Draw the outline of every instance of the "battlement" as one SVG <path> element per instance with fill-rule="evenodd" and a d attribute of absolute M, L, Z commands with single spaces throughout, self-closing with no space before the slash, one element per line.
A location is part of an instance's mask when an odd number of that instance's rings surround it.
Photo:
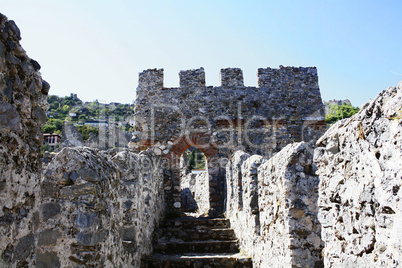
<path fill-rule="evenodd" d="M 158 69 L 154 68 L 156 69 L 149 69 L 142 71 L 144 72 L 139 73 L 139 76 L 138 89 L 149 90 L 161 88 L 163 88 L 163 69 Z"/>
<path fill-rule="evenodd" d="M 201 68 L 182 71 L 181 70 L 179 74 L 180 78 L 180 88 L 194 88 L 205 87 L 205 74 L 204 69 L 202 66 Z"/>
<path fill-rule="evenodd" d="M 288 83 L 292 81 L 300 81 L 305 80 L 311 82 L 318 82 L 317 70 L 316 67 L 289 67 L 279 66 L 279 68 L 259 68 L 257 72 L 258 88 L 269 88 L 274 89 L 283 83 Z M 180 88 L 184 89 L 195 88 L 205 88 L 205 72 L 203 67 L 197 69 L 183 70 L 179 72 L 180 82 Z M 163 89 L 163 69 L 148 69 L 140 73 L 138 87 L 139 90 L 144 90 Z M 224 68 L 220 70 L 220 80 L 222 88 L 234 88 L 245 87 L 244 84 L 243 71 L 239 68 Z"/>
<path fill-rule="evenodd" d="M 239 68 L 226 68 L 220 70 L 220 76 L 221 86 L 225 88 L 238 87 L 244 87 L 243 71 Z"/>
<path fill-rule="evenodd" d="M 310 80 L 312 79 L 318 81 L 317 71 L 316 67 L 290 67 L 292 66 L 285 67 L 281 65 L 279 69 L 271 68 L 259 68 L 257 72 L 258 80 L 258 87 L 265 88 L 270 88 L 274 87 L 279 82 L 288 82 L 291 80 L 299 80 L 306 79 Z"/>

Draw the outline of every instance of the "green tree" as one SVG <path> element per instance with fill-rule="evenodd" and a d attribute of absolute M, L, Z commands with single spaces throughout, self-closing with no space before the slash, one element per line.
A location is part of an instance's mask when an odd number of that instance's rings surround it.
<path fill-rule="evenodd" d="M 60 119 L 50 119 L 49 122 L 56 127 L 56 130 L 62 131 L 62 126 L 63 128 L 64 121 Z"/>
<path fill-rule="evenodd" d="M 57 128 L 53 125 L 49 124 L 45 124 L 42 128 L 42 132 L 44 133 L 48 133 L 50 134 L 55 133 L 56 129 Z"/>
<path fill-rule="evenodd" d="M 42 128 L 42 132 L 45 133 L 56 133 L 61 134 L 64 120 L 59 119 L 49 118 L 47 122 Z"/>
<path fill-rule="evenodd" d="M 78 120 L 81 121 L 85 121 L 87 117 L 86 116 L 85 114 L 81 114 L 78 116 Z"/>
<path fill-rule="evenodd" d="M 206 163 L 205 156 L 201 151 L 200 149 L 196 148 L 192 150 L 188 150 L 187 157 L 189 165 L 189 170 L 198 169 L 205 169 Z"/>
<path fill-rule="evenodd" d="M 327 124 L 332 124 L 339 120 L 343 119 L 348 118 L 355 114 L 359 111 L 359 107 L 354 107 L 351 105 L 343 103 L 342 105 L 332 104 L 328 104 L 329 108 L 329 113 L 325 116 L 325 120 Z"/>
<path fill-rule="evenodd" d="M 84 125 L 82 126 L 78 126 L 77 128 L 78 132 L 80 132 L 83 138 L 83 140 L 87 140 L 89 138 L 89 134 L 92 133 L 96 135 L 97 137 L 99 134 L 99 129 L 96 127 L 95 127 L 88 125 Z"/>

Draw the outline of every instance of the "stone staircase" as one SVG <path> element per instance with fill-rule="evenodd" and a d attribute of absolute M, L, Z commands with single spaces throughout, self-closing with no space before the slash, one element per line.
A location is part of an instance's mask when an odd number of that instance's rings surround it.
<path fill-rule="evenodd" d="M 145 268 L 156 267 L 161 267 L 165 268 L 174 267 L 252 267 L 251 258 L 243 256 L 239 253 L 238 244 L 233 231 L 230 227 L 227 219 L 220 218 L 196 217 L 182 217 L 170 220 L 167 220 L 157 233 L 158 238 L 154 247 L 154 254 L 142 261 L 141 267 Z"/>

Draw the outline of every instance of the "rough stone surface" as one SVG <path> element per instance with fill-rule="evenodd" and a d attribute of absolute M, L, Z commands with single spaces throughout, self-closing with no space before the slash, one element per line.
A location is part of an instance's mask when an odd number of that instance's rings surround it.
<path fill-rule="evenodd" d="M 171 189 L 166 192 L 168 210 L 175 210 L 174 204 L 180 204 L 180 188 L 174 188 L 180 184 L 180 157 L 186 149 L 192 146 L 200 149 L 204 154 L 208 162 L 208 173 L 210 177 L 210 214 L 221 214 L 224 208 L 225 176 L 225 164 L 221 163 L 239 149 L 249 153 L 270 157 L 289 143 L 301 141 L 315 142 L 324 132 L 326 128 L 322 101 L 319 89 L 317 71 L 315 67 L 281 67 L 277 69 L 266 68 L 258 70 L 259 87 L 248 87 L 243 85 L 242 71 L 237 68 L 221 69 L 221 87 L 205 86 L 205 74 L 203 68 L 179 72 L 180 88 L 164 88 L 163 83 L 163 69 L 151 69 L 140 72 L 134 111 L 135 130 L 133 138 L 130 143 L 130 147 L 140 150 L 157 147 L 161 153 L 169 162 L 172 167 L 172 181 L 167 183 L 166 188 Z"/>
<path fill-rule="evenodd" d="M 249 152 L 270 156 L 291 142 L 316 140 L 325 130 L 323 106 L 319 89 L 317 71 L 315 67 L 281 67 L 277 69 L 266 68 L 258 70 L 259 87 L 247 87 L 243 85 L 242 71 L 238 68 L 221 69 L 221 87 L 205 86 L 205 74 L 203 68 L 180 72 L 180 88 L 163 88 L 163 69 L 149 69 L 139 74 L 139 82 L 134 113 L 135 117 L 136 139 L 132 141 L 132 146 L 139 148 L 148 147 L 158 143 L 170 148 L 168 141 L 174 143 L 188 132 L 205 132 L 210 134 L 204 145 L 218 141 L 220 148 L 219 153 L 235 152 L 237 148 L 244 148 Z"/>
<path fill-rule="evenodd" d="M 340 121 L 331 127 L 317 143 L 318 147 L 315 152 L 315 160 L 320 178 L 319 198 L 320 220 L 322 227 L 322 238 L 325 243 L 323 254 L 326 267 L 398 267 L 402 265 L 402 234 L 401 230 L 402 218 L 401 192 L 402 174 L 402 83 L 395 87 L 391 87 L 383 91 L 373 100 L 364 105 L 359 113 L 348 119 Z"/>
<path fill-rule="evenodd" d="M 229 222 L 227 219 L 217 218 L 195 217 L 190 214 L 183 217 L 167 220 L 159 229 L 155 241 L 154 251 L 153 255 L 143 259 L 142 267 L 206 267 L 252 267 L 252 263 L 250 257 L 244 255 L 239 252 L 238 245 L 233 230 L 229 228 Z"/>
<path fill-rule="evenodd" d="M 239 243 L 242 253 L 252 257 L 254 267 L 389 267 L 401 267 L 402 237 L 401 227 L 402 138 L 402 82 L 382 92 L 351 118 L 338 122 L 319 139 L 313 155 L 310 145 L 325 129 L 322 123 L 322 106 L 315 68 L 289 67 L 258 69 L 258 88 L 244 86 L 241 70 L 236 68 L 222 69 L 221 74 L 222 87 L 206 87 L 204 69 L 181 71 L 179 88 L 163 88 L 163 70 L 147 70 L 140 74 L 136 106 L 136 127 L 131 146 L 141 150 L 153 147 L 138 154 L 126 150 L 118 152 L 84 148 L 65 148 L 57 154 L 45 153 L 43 171 L 39 155 L 42 142 L 41 128 L 46 119 L 48 84 L 40 78 L 40 64 L 28 57 L 20 45 L 21 33 L 15 23 L 0 13 L 0 267 L 139 267 L 141 258 L 152 253 L 152 237 L 165 212 L 173 206 L 180 208 L 180 164 L 176 160 L 191 146 L 197 147 L 205 154 L 208 164 L 206 172 L 189 178 L 188 185 L 191 195 L 202 210 L 221 212 L 225 199 L 226 215 L 233 229 L 228 229 L 228 221 L 223 219 L 194 219 L 167 220 L 163 239 L 158 241 L 156 249 L 159 253 L 208 251 L 225 252 L 236 251 Z M 209 256 L 168 259 L 155 255 L 158 266 L 165 267 L 173 261 L 182 266 L 250 266 L 250 259 L 237 256 Z M 225 157 L 230 159 L 225 172 L 223 168 Z M 110 144 L 117 142 L 108 138 Z"/>
<path fill-rule="evenodd" d="M 42 135 L 41 128 L 44 123 L 45 113 L 47 109 L 47 92 L 42 91 L 45 83 L 49 89 L 49 84 L 42 81 L 37 62 L 29 58 L 20 44 L 21 34 L 15 22 L 7 19 L 4 15 L 0 14 L 0 267 L 31 267 L 34 262 L 39 203 L 38 187 L 40 179 L 41 166 L 40 155 L 40 148 L 42 144 Z"/>
<path fill-rule="evenodd" d="M 196 174 L 190 173 L 186 175 L 181 177 L 181 188 L 182 208 L 189 211 L 196 210 L 202 214 L 207 214 L 210 208 L 209 201 L 209 176 L 207 171 Z"/>
<path fill-rule="evenodd" d="M 318 194 L 318 177 L 314 175 L 312 148 L 306 143 L 302 142 L 288 145 L 272 158 L 267 160 L 257 155 L 250 156 L 240 151 L 235 153 L 227 169 L 227 183 L 228 187 L 227 206 L 227 215 L 238 238 L 242 250 L 253 257 L 253 267 L 318 267 L 322 266 L 321 253 L 322 246 L 320 235 L 320 226 L 317 218 L 318 208 L 317 204 Z"/>
<path fill-rule="evenodd" d="M 158 159 L 151 151 L 146 151 L 139 154 L 123 151 L 113 155 L 92 148 L 64 148 L 61 152 L 53 156 L 52 160 L 46 165 L 41 183 L 41 193 L 48 193 L 42 197 L 37 253 L 38 262 L 45 267 L 51 263 L 58 263 L 62 267 L 90 266 L 103 267 L 109 267 L 128 266 L 139 267 L 139 261 L 143 255 L 150 254 L 152 247 L 152 234 L 164 214 L 163 193 L 163 171 L 158 164 Z"/>
<path fill-rule="evenodd" d="M 80 147 L 84 146 L 84 142 L 82 138 L 82 136 L 74 125 L 68 124 L 68 122 L 64 122 L 62 130 L 62 142 L 60 146 L 61 148 L 68 147 Z"/>
<path fill-rule="evenodd" d="M 89 139 L 84 141 L 81 134 L 74 125 L 65 122 L 63 126 L 62 135 L 62 141 L 61 148 L 68 147 L 79 147 L 83 146 L 92 148 L 96 148 L 104 150 L 115 148 L 121 149 L 128 148 L 128 144 L 132 138 L 132 134 L 124 131 L 120 129 L 114 125 L 110 125 L 107 127 L 103 126 L 99 127 L 99 132 L 98 136 L 91 133 Z"/>

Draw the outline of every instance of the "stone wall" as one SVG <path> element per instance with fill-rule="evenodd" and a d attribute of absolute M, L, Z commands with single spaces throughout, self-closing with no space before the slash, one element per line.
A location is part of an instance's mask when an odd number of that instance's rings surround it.
<path fill-rule="evenodd" d="M 228 165 L 227 172 L 227 217 L 231 220 L 231 225 L 239 239 L 241 249 L 247 254 L 251 255 L 253 260 L 253 267 L 318 267 L 322 266 L 321 254 L 322 246 L 320 235 L 321 229 L 317 218 L 318 208 L 317 204 L 318 194 L 318 177 L 314 175 L 315 170 L 312 161 L 312 148 L 306 143 L 302 142 L 288 145 L 277 154 L 269 160 L 257 155 L 250 156 L 243 152 L 236 152 Z"/>
<path fill-rule="evenodd" d="M 383 91 L 373 100 L 364 105 L 359 113 L 348 119 L 340 121 L 331 127 L 317 143 L 319 147 L 315 153 L 315 160 L 317 164 L 320 178 L 319 198 L 320 220 L 322 227 L 322 238 L 325 243 L 323 254 L 326 267 L 397 267 L 402 265 L 402 202 L 402 193 L 401 189 L 402 180 L 402 81 L 395 87 L 391 87 Z"/>
<path fill-rule="evenodd" d="M 197 204 L 199 213 L 207 214 L 210 208 L 210 203 L 209 182 L 210 176 L 207 171 L 200 173 L 196 175 L 195 185 L 195 189 L 194 193 L 195 197 L 195 201 Z"/>
<path fill-rule="evenodd" d="M 175 143 L 189 132 L 196 133 L 200 132 L 208 134 L 208 139 L 203 142 L 207 144 L 217 142 L 221 154 L 231 154 L 238 148 L 242 148 L 247 152 L 270 156 L 291 142 L 316 140 L 325 130 L 323 106 L 319 89 L 317 71 L 315 67 L 281 67 L 277 69 L 267 68 L 258 70 L 258 87 L 244 87 L 242 70 L 238 68 L 227 68 L 221 70 L 221 86 L 215 87 L 205 85 L 205 74 L 203 68 L 180 72 L 180 88 L 164 88 L 163 83 L 163 69 L 150 69 L 140 73 L 134 112 L 136 133 L 136 139 L 131 145 L 141 149 L 157 144 L 166 148 L 170 147 L 168 142 Z"/>
<path fill-rule="evenodd" d="M 139 267 L 141 256 L 152 253 L 152 233 L 162 219 L 164 211 L 163 185 L 164 173 L 156 156 L 148 150 L 137 155 L 128 151 L 123 151 L 113 155 L 109 155 L 104 152 L 88 148 L 64 148 L 61 152 L 55 155 L 45 169 L 40 188 L 41 200 L 39 219 L 39 230 L 37 246 L 36 265 L 40 267 L 65 267 L 82 265 L 88 267 L 124 267 L 128 266 Z"/>
<path fill-rule="evenodd" d="M 42 175 L 40 148 L 43 142 L 41 128 L 46 123 L 47 97 L 50 85 L 42 79 L 39 72 L 40 66 L 35 60 L 29 58 L 18 42 L 21 38 L 19 30 L 15 23 L 0 14 L 0 187 L 0 267 L 124 267 L 128 266 L 139 267 L 140 258 L 152 252 L 152 234 L 164 215 L 163 181 L 169 179 L 169 173 L 162 169 L 161 159 L 149 151 L 136 154 L 126 151 L 112 155 L 95 149 L 83 148 L 65 148 L 57 154 L 45 154 L 45 167 Z"/>
<path fill-rule="evenodd" d="M 42 135 L 41 128 L 46 121 L 47 95 L 50 87 L 48 83 L 42 79 L 39 71 L 41 66 L 34 60 L 29 58 L 20 44 L 21 36 L 20 31 L 14 21 L 8 19 L 0 13 L 0 267 L 8 267 L 17 266 L 21 267 L 32 266 L 35 254 L 35 235 L 38 229 L 38 188 L 41 170 L 40 149 L 42 142 Z"/>
<path fill-rule="evenodd" d="M 74 125 L 69 124 L 66 120 L 63 125 L 62 132 L 62 142 L 60 148 L 69 147 L 79 147 L 83 146 L 84 142 L 81 134 Z"/>
<path fill-rule="evenodd" d="M 196 178 L 197 174 L 189 173 L 185 175 L 182 174 L 180 183 L 181 195 L 181 208 L 186 211 L 194 211 L 198 209 L 198 205 L 195 200 L 195 192 L 197 191 L 196 184 Z"/>
<path fill-rule="evenodd" d="M 267 68 L 258 70 L 258 87 L 244 87 L 242 70 L 237 68 L 221 69 L 221 86 L 215 87 L 205 85 L 205 74 L 203 68 L 180 72 L 180 88 L 164 88 L 163 83 L 163 69 L 151 69 L 140 72 L 134 111 L 135 127 L 135 136 L 129 147 L 143 150 L 151 147 L 155 148 L 171 162 L 173 173 L 170 192 L 166 192 L 168 207 L 174 209 L 173 204 L 180 204 L 180 191 L 175 188 L 180 182 L 179 160 L 182 153 L 191 146 L 198 148 L 205 154 L 209 163 L 222 166 L 220 170 L 209 170 L 210 180 L 210 199 L 211 213 L 222 214 L 224 207 L 224 167 L 221 163 L 239 149 L 252 154 L 258 154 L 268 158 L 290 143 L 301 141 L 314 142 L 325 132 L 324 112 L 319 87 L 316 67 L 281 67 L 277 69 Z"/>
<path fill-rule="evenodd" d="M 205 171 L 198 174 L 190 173 L 186 175 L 181 177 L 181 185 L 180 183 L 181 188 L 182 208 L 188 210 L 196 210 L 203 214 L 207 214 L 210 208 L 209 199 L 209 175 L 207 171 Z"/>
<path fill-rule="evenodd" d="M 61 148 L 68 147 L 79 147 L 84 146 L 92 148 L 96 148 L 104 150 L 108 149 L 117 148 L 123 149 L 124 148 L 128 148 L 128 144 L 131 140 L 132 134 L 129 132 L 124 131 L 114 125 L 110 125 L 106 127 L 103 126 L 99 127 L 99 132 L 98 136 L 91 133 L 89 139 L 84 141 L 81 134 L 74 125 L 64 122 L 62 133 L 62 141 Z"/>

